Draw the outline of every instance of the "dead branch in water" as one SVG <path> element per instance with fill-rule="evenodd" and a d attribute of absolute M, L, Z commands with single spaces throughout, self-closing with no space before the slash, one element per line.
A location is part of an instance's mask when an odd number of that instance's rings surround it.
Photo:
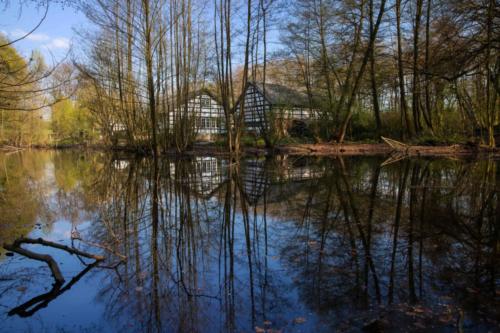
<path fill-rule="evenodd" d="M 45 262 L 49 267 L 55 280 L 55 285 L 60 285 L 64 284 L 65 280 L 61 273 L 59 267 L 53 258 L 49 255 L 44 255 L 32 252 L 21 247 L 15 243 L 13 244 L 5 244 L 4 247 L 6 250 L 17 253 L 28 258 L 39 261 Z"/>
<path fill-rule="evenodd" d="M 24 238 L 19 238 L 11 244 L 4 244 L 4 248 L 9 251 L 17 253 L 31 259 L 47 263 L 55 280 L 55 284 L 60 286 L 64 284 L 65 280 L 55 260 L 49 255 L 39 254 L 26 249 L 22 248 L 21 244 L 37 244 L 62 250 L 70 254 L 84 257 L 90 259 L 94 259 L 96 263 L 104 260 L 104 257 L 88 253 L 77 249 L 53 242 L 45 240 L 41 238 L 36 239 Z"/>
<path fill-rule="evenodd" d="M 77 275 L 71 279 L 69 283 L 62 287 L 62 285 L 54 285 L 52 289 L 48 292 L 34 297 L 21 305 L 14 308 L 8 312 L 9 316 L 17 315 L 21 317 L 29 317 L 41 309 L 47 307 L 49 303 L 70 289 L 75 284 L 86 274 L 93 268 L 97 266 L 98 260 L 86 267 Z"/>

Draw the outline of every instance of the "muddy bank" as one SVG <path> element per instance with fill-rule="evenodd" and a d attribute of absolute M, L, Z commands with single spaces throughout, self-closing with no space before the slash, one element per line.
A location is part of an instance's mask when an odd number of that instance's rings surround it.
<path fill-rule="evenodd" d="M 500 157 L 500 149 L 474 145 L 461 145 L 431 146 L 411 146 L 401 149 L 395 149 L 386 144 L 364 144 L 348 143 L 346 144 L 305 144 L 280 146 L 276 148 L 277 152 L 285 154 L 300 155 L 332 156 L 345 155 L 349 156 L 366 155 L 386 155 L 393 154 L 412 157 L 427 156 L 458 156 L 471 157 L 480 155 L 495 156 Z"/>
<path fill-rule="evenodd" d="M 376 144 L 353 143 L 339 144 L 297 144 L 279 145 L 271 149 L 251 147 L 244 147 L 243 152 L 243 156 L 263 156 L 284 154 L 302 156 L 366 156 L 383 155 L 417 157 L 435 156 L 452 157 L 496 157 L 500 158 L 500 148 L 490 148 L 485 146 L 471 145 L 459 145 L 427 146 L 408 146 L 403 149 L 396 149 L 384 143 Z M 227 156 L 228 154 L 224 147 L 207 144 L 193 146 L 190 150 L 182 153 L 182 155 L 198 155 Z M 176 155 L 180 154 L 173 149 L 163 152 L 168 155 Z"/>
<path fill-rule="evenodd" d="M 335 144 L 326 143 L 324 144 L 297 144 L 279 145 L 271 149 L 252 147 L 244 147 L 242 154 L 244 156 L 264 156 L 280 154 L 303 156 L 362 156 L 385 155 L 394 155 L 408 157 L 430 157 L 434 156 L 451 157 L 495 157 L 500 158 L 500 148 L 490 148 L 485 146 L 473 145 L 465 145 L 457 144 L 453 145 L 431 146 L 407 146 L 400 149 L 396 149 L 384 143 L 374 144 L 355 143 Z M 145 146 L 140 146 L 136 147 L 128 146 L 86 145 L 66 145 L 62 146 L 37 146 L 16 148 L 10 147 L 4 150 L 35 149 L 53 149 L 58 150 L 67 149 L 100 150 L 129 153 L 140 155 L 148 155 L 152 153 L 149 148 Z M 196 144 L 188 150 L 181 153 L 174 148 L 162 151 L 161 154 L 171 156 L 175 155 L 196 156 L 202 155 L 209 156 L 227 156 L 229 155 L 225 147 L 208 143 Z"/>

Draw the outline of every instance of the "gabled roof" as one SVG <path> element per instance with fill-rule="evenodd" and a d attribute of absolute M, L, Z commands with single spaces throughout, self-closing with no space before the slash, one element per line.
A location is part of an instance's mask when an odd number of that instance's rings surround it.
<path fill-rule="evenodd" d="M 199 88 L 201 89 L 194 90 L 190 90 L 188 94 L 188 101 L 190 101 L 202 95 L 207 95 L 214 100 L 219 104 L 221 104 L 221 102 L 218 96 L 213 92 L 207 88 Z M 173 98 L 174 104 L 177 99 L 177 95 L 176 94 Z M 183 96 L 179 96 L 179 97 L 182 101 Z"/>
<path fill-rule="evenodd" d="M 209 96 L 219 104 L 221 104 L 221 102 L 217 95 L 215 94 L 207 88 L 201 88 L 201 89 L 194 91 L 189 94 L 189 99 L 192 99 L 204 94 Z"/>
<path fill-rule="evenodd" d="M 254 86 L 266 99 L 270 104 L 279 106 L 302 107 L 310 107 L 310 103 L 307 94 L 285 86 L 277 84 L 273 84 L 267 83 L 265 85 L 261 83 L 252 82 L 248 85 Z"/>

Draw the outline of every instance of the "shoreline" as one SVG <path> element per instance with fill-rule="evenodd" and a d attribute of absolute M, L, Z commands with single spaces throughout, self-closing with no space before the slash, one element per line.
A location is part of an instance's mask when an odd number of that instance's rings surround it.
<path fill-rule="evenodd" d="M 492 148 L 484 146 L 459 144 L 436 146 L 408 146 L 403 149 L 395 149 L 388 145 L 383 143 L 357 143 L 356 142 L 339 144 L 334 143 L 312 144 L 296 144 L 278 145 L 272 149 L 253 147 L 243 147 L 242 156 L 264 156 L 281 155 L 304 156 L 332 157 L 343 156 L 387 156 L 392 155 L 402 157 L 461 157 L 465 158 L 470 157 L 495 157 L 500 158 L 500 147 Z M 55 146 L 49 145 L 36 145 L 29 147 L 16 147 L 8 146 L 0 147 L 0 151 L 5 153 L 31 149 L 36 150 L 68 150 L 72 149 L 93 150 L 128 153 L 147 156 L 151 154 L 147 147 L 118 146 L 98 145 L 86 145 L 77 144 L 73 145 Z M 229 156 L 228 152 L 222 147 L 217 146 L 213 144 L 196 144 L 190 149 L 180 153 L 173 149 L 162 151 L 159 155 L 174 156 L 198 156 L 202 155 L 211 156 Z"/>

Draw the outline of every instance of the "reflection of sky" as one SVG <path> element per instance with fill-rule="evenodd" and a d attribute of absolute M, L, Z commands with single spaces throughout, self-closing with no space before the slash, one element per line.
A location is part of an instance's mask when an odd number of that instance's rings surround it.
<path fill-rule="evenodd" d="M 95 289 L 96 279 L 103 278 L 103 271 L 92 270 L 69 290 L 51 302 L 47 307 L 42 309 L 29 319 L 23 319 L 17 316 L 7 318 L 0 326 L 0 332 L 54 332 L 60 329 L 73 332 L 86 331 L 100 332 L 110 330 L 103 318 L 105 304 L 96 300 L 99 289 Z M 0 297 L 0 307 L 6 316 L 6 309 L 10 309 L 23 303 L 35 296 L 49 291 L 53 280 L 46 264 L 25 258 L 15 254 L 13 258 L 7 257 L 1 264 L 0 269 L 2 276 L 9 275 L 9 272 L 15 272 L 16 276 L 15 284 L 8 293 Z M 40 238 L 62 244 L 71 246 L 72 223 L 63 217 L 57 197 L 59 189 L 56 182 L 54 164 L 51 160 L 44 165 L 44 176 L 39 179 L 34 189 L 42 191 L 40 194 L 50 210 L 54 215 L 55 221 L 47 221 L 40 215 L 37 219 L 37 224 L 27 237 L 34 238 Z M 40 254 L 47 254 L 53 257 L 58 264 L 67 283 L 85 268 L 78 258 L 63 251 L 38 245 L 23 245 L 23 247 Z M 78 214 L 77 229 L 83 232 L 91 226 L 91 222 L 84 220 L 85 212 L 81 211 Z"/>

